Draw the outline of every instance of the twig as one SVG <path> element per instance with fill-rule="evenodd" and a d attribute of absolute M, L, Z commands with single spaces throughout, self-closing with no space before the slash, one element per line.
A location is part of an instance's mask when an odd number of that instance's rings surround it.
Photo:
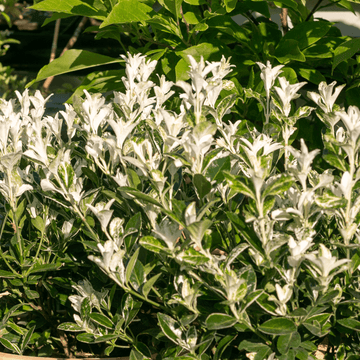
<path fill-rule="evenodd" d="M 81 31 L 85 25 L 85 24 L 88 19 L 87 17 L 83 17 L 79 24 L 78 25 L 73 35 L 70 39 L 65 47 L 61 53 L 59 57 L 61 57 L 65 52 L 73 47 L 79 36 Z M 52 77 L 47 78 L 44 83 L 43 85 L 43 89 L 46 93 L 48 90 L 50 85 L 53 80 L 54 76 L 50 76 Z"/>
<path fill-rule="evenodd" d="M 259 23 L 256 19 L 252 14 L 250 11 L 246 11 L 245 16 L 256 25 L 259 25 Z"/>
<path fill-rule="evenodd" d="M 49 63 L 50 63 L 55 59 L 56 55 L 57 46 L 58 38 L 60 27 L 60 25 L 61 19 L 57 19 L 55 25 L 53 40 L 51 50 L 50 58 Z"/>
<path fill-rule="evenodd" d="M 323 0 L 318 0 L 318 1 L 315 5 L 314 7 L 309 14 L 305 20 L 305 22 L 309 21 L 310 19 L 316 11 L 320 5 Z"/>
<path fill-rule="evenodd" d="M 288 9 L 286 8 L 282 8 L 281 10 L 280 17 L 283 30 L 283 34 L 285 35 L 288 31 L 289 30 L 288 25 L 288 19 L 287 21 L 288 13 Z"/>

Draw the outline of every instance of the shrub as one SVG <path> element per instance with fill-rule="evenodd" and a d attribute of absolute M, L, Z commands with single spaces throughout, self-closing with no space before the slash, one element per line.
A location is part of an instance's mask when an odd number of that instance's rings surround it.
<path fill-rule="evenodd" d="M 44 348 L 50 353 L 61 343 L 67 356 L 70 352 L 74 332 L 78 341 L 90 345 L 93 352 L 112 356 L 128 346 L 131 359 L 245 359 L 250 352 L 254 359 L 313 359 L 318 344 L 326 337 L 331 351 L 339 358 L 351 360 L 358 357 L 359 310 L 358 189 L 359 133 L 360 111 L 357 107 L 341 108 L 334 103 L 343 87 L 320 82 L 319 91 L 307 94 L 317 108 L 292 106 L 303 83 L 291 84 L 281 75 L 282 67 L 258 63 L 264 84 L 263 94 L 248 88 L 245 95 L 256 99 L 266 120 L 260 130 L 247 120 L 228 121 L 234 103 L 241 100 L 233 83 L 224 79 L 233 69 L 224 56 L 220 61 L 209 63 L 189 57 L 191 83 L 180 81 L 175 84 L 182 92 L 178 111 L 168 111 L 166 106 L 173 93 L 174 84 L 161 75 L 157 85 L 149 79 L 157 64 L 143 56 L 128 54 L 123 82 L 126 92 L 114 92 L 114 101 L 108 104 L 100 94 L 85 93 L 85 100 L 75 99 L 74 104 L 53 117 L 43 117 L 46 100 L 38 92 L 33 96 L 18 93 L 19 110 L 13 100 L 1 102 L 1 174 L 0 190 L 4 200 L 1 231 L 1 268 L 2 289 L 10 301 L 2 303 L 1 344 L 14 352 L 29 352 Z M 298 119 L 309 116 L 312 111 L 324 122 L 323 148 L 309 151 L 303 139 L 293 143 Z M 53 313 L 45 299 L 73 314 L 73 319 Z"/>

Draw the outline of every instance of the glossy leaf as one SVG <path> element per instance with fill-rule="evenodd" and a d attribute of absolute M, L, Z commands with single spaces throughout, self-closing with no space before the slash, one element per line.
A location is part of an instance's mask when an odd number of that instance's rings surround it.
<path fill-rule="evenodd" d="M 277 60 L 281 63 L 285 64 L 293 60 L 303 62 L 307 61 L 305 56 L 300 50 L 298 41 L 291 39 L 287 39 L 283 38 L 283 39 L 278 45 L 275 51 L 275 56 Z"/>
<path fill-rule="evenodd" d="M 137 0 L 120 0 L 112 9 L 110 13 L 100 26 L 100 29 L 106 26 L 113 24 L 121 24 L 128 23 L 145 21 L 150 19 L 149 14 L 153 9 L 144 3 Z"/>
<path fill-rule="evenodd" d="M 200 221 L 194 222 L 187 226 L 187 229 L 190 234 L 192 240 L 197 243 L 201 243 L 202 240 L 206 231 L 210 228 L 213 223 L 210 219 L 205 219 Z"/>
<path fill-rule="evenodd" d="M 68 14 L 74 16 L 85 16 L 93 18 L 100 20 L 104 20 L 106 16 L 106 12 L 98 8 L 93 7 L 87 2 L 79 0 L 74 0 L 68 1 L 64 0 L 60 1 L 56 0 L 44 0 L 37 3 L 30 7 L 32 9 L 42 11 L 48 11 Z"/>
<path fill-rule="evenodd" d="M 284 175 L 280 175 L 280 176 L 273 177 L 266 183 L 265 188 L 261 195 L 264 198 L 268 196 L 273 196 L 281 194 L 288 190 L 290 188 L 294 181 L 292 177 Z"/>
<path fill-rule="evenodd" d="M 45 272 L 49 271 L 53 271 L 57 270 L 65 264 L 61 263 L 56 263 L 54 264 L 45 264 L 35 265 L 29 272 L 29 274 Z"/>
<path fill-rule="evenodd" d="M 95 336 L 93 334 L 87 333 L 77 334 L 76 338 L 78 341 L 90 344 L 95 343 Z"/>
<path fill-rule="evenodd" d="M 58 328 L 60 330 L 67 331 L 71 331 L 75 332 L 84 331 L 84 329 L 80 326 L 79 325 L 74 323 L 67 322 L 59 325 Z"/>
<path fill-rule="evenodd" d="M 334 54 L 332 68 L 332 73 L 336 67 L 343 61 L 345 61 L 352 57 L 355 54 L 360 50 L 360 38 L 356 38 L 345 42 L 340 45 L 335 49 Z"/>
<path fill-rule="evenodd" d="M 356 320 L 352 318 L 348 318 L 344 319 L 341 319 L 337 320 L 337 323 L 341 324 L 340 325 L 355 331 L 359 332 L 360 330 L 360 321 Z"/>
<path fill-rule="evenodd" d="M 193 178 L 193 182 L 194 184 L 200 199 L 202 199 L 211 191 L 212 187 L 210 182 L 201 174 L 195 174 Z"/>
<path fill-rule="evenodd" d="M 107 56 L 83 50 L 72 49 L 65 52 L 61 57 L 56 59 L 47 65 L 41 68 L 37 75 L 36 79 L 33 80 L 26 85 L 26 87 L 29 87 L 36 82 L 42 81 L 49 77 L 63 74 L 80 70 L 86 69 L 97 66 L 110 64 L 115 63 L 121 63 L 125 60 L 112 58 Z"/>
<path fill-rule="evenodd" d="M 272 335 L 285 335 L 290 334 L 296 331 L 298 329 L 297 328 L 294 322 L 288 319 L 284 318 L 276 318 L 269 320 L 259 326 L 259 330 L 264 333 Z"/>
<path fill-rule="evenodd" d="M 196 266 L 204 264 L 209 261 L 209 258 L 197 251 L 193 248 L 189 248 L 182 253 L 178 255 L 178 258 L 185 262 Z"/>
<path fill-rule="evenodd" d="M 172 341 L 177 344 L 182 341 L 181 340 L 182 332 L 179 325 L 173 318 L 168 315 L 161 313 L 157 313 L 159 324 L 165 336 L 169 338 Z"/>
<path fill-rule="evenodd" d="M 166 246 L 158 239 L 152 236 L 145 236 L 140 239 L 139 244 L 148 250 L 156 253 L 160 253 L 162 251 L 166 251 L 168 250 Z"/>
<path fill-rule="evenodd" d="M 227 314 L 218 313 L 214 313 L 210 315 L 209 315 L 206 320 L 205 322 L 206 326 L 209 330 L 218 330 L 232 327 L 234 325 L 237 323 L 237 319 L 232 316 Z"/>
<path fill-rule="evenodd" d="M 140 249 L 139 247 L 134 253 L 130 259 L 127 265 L 126 270 L 126 282 L 128 283 L 130 280 L 131 275 L 134 269 L 136 261 L 137 261 Z"/>
<path fill-rule="evenodd" d="M 296 348 L 300 346 L 301 342 L 301 337 L 299 333 L 297 332 L 292 332 L 294 333 L 279 336 L 278 340 L 277 341 L 277 347 L 280 353 L 283 354 L 287 354 L 291 347 L 292 348 Z"/>
<path fill-rule="evenodd" d="M 162 273 L 158 273 L 146 281 L 143 286 L 142 290 L 142 294 L 147 298 L 149 293 L 160 276 L 161 278 Z"/>
<path fill-rule="evenodd" d="M 0 270 L 0 278 L 6 278 L 11 279 L 16 277 L 20 277 L 20 275 L 16 274 L 15 274 L 12 272 L 4 270 Z"/>
<path fill-rule="evenodd" d="M 36 325 L 33 325 L 26 333 L 21 344 L 21 350 L 24 351 L 28 344 L 34 331 L 36 327 Z"/>
<path fill-rule="evenodd" d="M 8 340 L 4 338 L 0 338 L 0 342 L 3 346 L 11 351 L 20 355 L 21 353 L 21 351 L 17 344 L 13 343 L 12 343 Z"/>
<path fill-rule="evenodd" d="M 290 39 L 298 42 L 299 49 L 301 50 L 315 43 L 328 33 L 330 29 L 333 25 L 331 22 L 319 21 L 307 21 L 302 23 L 298 24 L 292 29 L 284 35 L 283 41 Z"/>
<path fill-rule="evenodd" d="M 105 327 L 109 329 L 113 329 L 115 325 L 114 324 L 109 318 L 104 315 L 100 313 L 93 313 L 89 314 L 90 319 L 96 323 Z"/>

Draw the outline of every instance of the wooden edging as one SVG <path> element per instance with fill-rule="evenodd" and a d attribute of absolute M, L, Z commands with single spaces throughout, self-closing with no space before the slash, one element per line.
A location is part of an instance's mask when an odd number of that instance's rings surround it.
<path fill-rule="evenodd" d="M 20 360 L 24 359 L 25 360 L 72 360 L 76 359 L 81 360 L 129 360 L 129 357 L 116 357 L 96 358 L 73 358 L 69 359 L 65 358 L 60 358 L 56 357 L 56 358 L 47 357 L 27 356 L 18 355 L 3 353 L 0 352 L 0 360 Z"/>

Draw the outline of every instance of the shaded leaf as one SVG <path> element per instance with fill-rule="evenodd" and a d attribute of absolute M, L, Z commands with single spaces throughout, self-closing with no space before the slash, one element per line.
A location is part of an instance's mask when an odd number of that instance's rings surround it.
<path fill-rule="evenodd" d="M 285 335 L 290 334 L 296 331 L 298 329 L 297 328 L 294 322 L 288 319 L 284 318 L 275 318 L 267 321 L 261 325 L 258 328 L 261 332 L 272 335 Z"/>
<path fill-rule="evenodd" d="M 205 322 L 206 326 L 209 330 L 218 330 L 231 327 L 237 323 L 237 319 L 227 314 L 218 313 L 214 313 L 210 315 L 209 315 L 206 320 Z"/>

